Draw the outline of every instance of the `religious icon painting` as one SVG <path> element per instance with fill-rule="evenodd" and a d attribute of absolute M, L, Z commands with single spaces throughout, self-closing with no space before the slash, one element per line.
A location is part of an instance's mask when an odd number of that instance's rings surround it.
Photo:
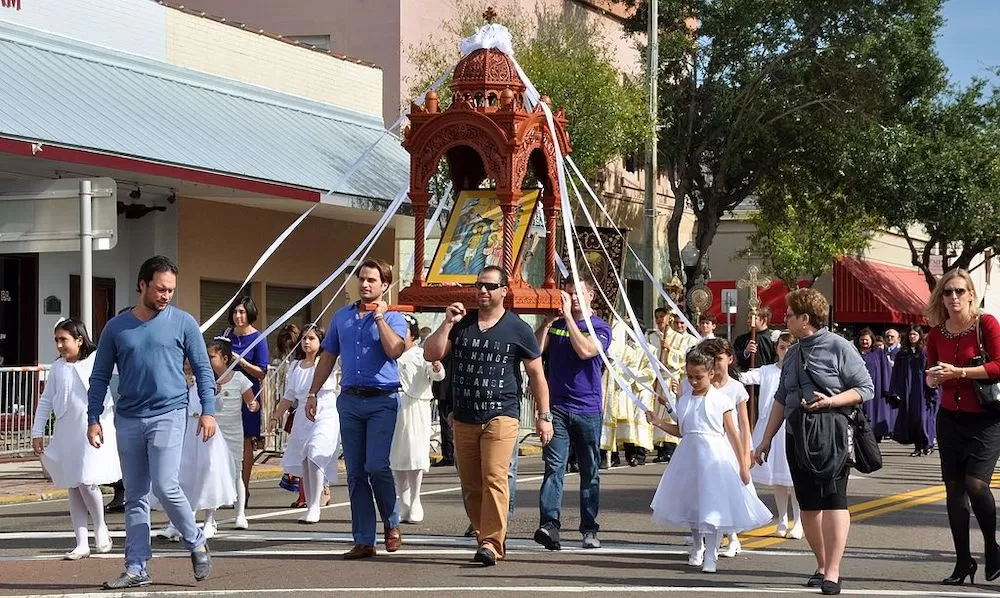
<path fill-rule="evenodd" d="M 610 313 L 617 308 L 619 293 L 618 280 L 622 278 L 624 264 L 625 240 L 629 229 L 618 229 L 599 227 L 595 229 L 588 226 L 578 226 L 575 233 L 578 272 L 581 277 L 590 276 L 604 293 L 596 292 L 592 307 L 595 313 L 610 322 Z M 569 268 L 567 249 L 564 244 L 561 255 L 564 264 Z M 606 302 L 603 294 L 611 301 L 611 306 Z M 611 261 L 607 258 L 610 254 Z"/>
<path fill-rule="evenodd" d="M 503 230 L 502 215 L 495 192 L 491 190 L 464 191 L 460 194 L 450 215 L 427 277 L 427 282 L 433 284 L 473 284 L 480 270 L 489 265 L 503 266 Z M 515 214 L 513 261 L 516 263 L 539 199 L 539 189 L 523 190 Z"/>

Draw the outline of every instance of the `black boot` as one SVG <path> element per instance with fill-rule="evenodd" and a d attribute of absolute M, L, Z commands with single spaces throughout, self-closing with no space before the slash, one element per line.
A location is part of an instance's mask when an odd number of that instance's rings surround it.
<path fill-rule="evenodd" d="M 123 481 L 120 480 L 110 485 L 114 489 L 114 494 L 111 501 L 105 506 L 105 513 L 123 513 L 125 509 L 124 486 Z"/>

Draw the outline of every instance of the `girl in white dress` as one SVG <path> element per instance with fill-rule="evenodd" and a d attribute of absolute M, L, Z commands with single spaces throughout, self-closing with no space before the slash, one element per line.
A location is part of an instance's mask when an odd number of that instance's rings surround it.
<path fill-rule="evenodd" d="M 324 333 L 321 329 L 312 324 L 304 328 L 300 338 L 300 343 L 288 372 L 284 396 L 277 407 L 270 424 L 273 430 L 289 408 L 296 407 L 292 430 L 286 442 L 282 465 L 286 473 L 299 477 L 306 497 L 306 512 L 298 521 L 304 524 L 314 524 L 320 520 L 320 505 L 325 477 L 330 482 L 336 481 L 338 474 L 337 462 L 340 433 L 339 417 L 336 406 L 339 383 L 339 376 L 336 370 L 326 381 L 317 396 L 317 412 L 314 420 L 308 419 L 305 414 L 306 399 L 312 383 Z"/>
<path fill-rule="evenodd" d="M 749 395 L 744 386 L 738 379 L 739 372 L 735 365 L 735 355 L 731 344 L 724 338 L 705 339 L 698 345 L 701 350 L 715 359 L 712 377 L 712 386 L 728 397 L 734 408 L 734 425 L 747 458 L 747 462 L 750 463 L 752 429 L 749 422 L 748 407 Z M 732 533 L 726 535 L 729 541 L 726 549 L 720 555 L 731 558 L 737 556 L 741 551 L 741 544 L 736 532 L 744 530 L 736 530 Z M 751 482 L 751 489 L 757 493 Z"/>
<path fill-rule="evenodd" d="M 185 361 L 184 370 L 189 390 L 188 423 L 183 441 L 179 483 L 193 510 L 204 512 L 204 536 L 210 540 L 217 533 L 216 510 L 220 507 L 234 504 L 236 500 L 236 487 L 234 481 L 237 472 L 226 441 L 221 434 L 216 434 L 206 442 L 198 432 L 201 404 L 189 362 Z M 180 540 L 180 533 L 171 523 L 156 535 L 176 542 Z M 216 412 L 222 411 L 224 407 L 221 394 L 216 396 Z M 154 496 L 150 507 L 160 508 Z"/>
<path fill-rule="evenodd" d="M 233 484 L 236 490 L 235 517 L 234 528 L 239 529 L 248 529 L 249 524 L 245 514 L 247 490 L 241 474 L 242 470 L 244 441 L 241 402 L 246 404 L 251 413 L 258 411 L 260 406 L 252 390 L 251 381 L 243 374 L 235 370 L 226 373 L 234 358 L 230 338 L 219 336 L 209 342 L 207 348 L 210 363 L 216 375 L 217 406 L 216 415 L 217 426 L 227 444 L 236 475 Z M 217 408 L 221 402 L 221 409 Z"/>
<path fill-rule="evenodd" d="M 89 337 L 85 325 L 77 319 L 64 319 L 55 326 L 54 335 L 56 347 L 60 357 L 52 365 L 37 407 L 32 429 L 32 446 L 36 455 L 41 455 L 41 460 L 55 487 L 68 489 L 70 515 L 76 539 L 76 547 L 63 557 L 67 560 L 77 560 L 89 557 L 88 513 L 93 523 L 96 551 L 106 553 L 112 549 L 112 541 L 104 519 L 104 506 L 98 485 L 114 483 L 122 477 L 117 447 L 111 395 L 106 393 L 104 411 L 100 421 L 104 431 L 104 445 L 94 449 L 87 440 L 87 419 L 89 380 L 93 367 L 96 347 Z M 46 448 L 42 440 L 51 414 L 56 416 L 51 439 Z"/>
<path fill-rule="evenodd" d="M 695 347 L 686 356 L 686 371 L 689 391 L 682 395 L 676 404 L 676 424 L 663 421 L 648 410 L 645 414 L 648 422 L 682 439 L 661 479 L 651 504 L 653 522 L 690 528 L 694 540 L 689 557 L 689 566 L 701 566 L 704 572 L 716 572 L 719 545 L 723 534 L 756 527 L 770 520 L 771 514 L 759 499 L 750 485 L 749 459 L 734 425 L 734 406 L 729 398 L 711 385 L 715 359 Z"/>
<path fill-rule="evenodd" d="M 773 487 L 779 521 L 776 533 L 777 537 L 803 538 L 803 533 L 799 505 L 795 495 L 785 450 L 785 437 L 784 422 L 772 442 L 772 450 L 767 461 L 751 469 L 752 478 L 755 483 Z M 794 339 L 789 333 L 784 333 L 779 337 L 776 347 L 779 362 L 750 370 L 740 375 L 740 381 L 745 384 L 756 384 L 760 386 L 759 407 L 759 416 L 752 434 L 753 445 L 758 446 L 762 439 L 780 380 L 781 370 L 784 358 Z M 787 510 L 790 501 L 793 511 L 794 525 L 790 530 Z"/>
<path fill-rule="evenodd" d="M 408 332 L 404 344 L 405 350 L 397 361 L 402 391 L 399 396 L 401 402 L 390 452 L 390 463 L 399 495 L 400 521 L 408 523 L 420 523 L 424 516 L 420 498 L 422 476 L 430 468 L 431 403 L 433 396 L 431 389 L 431 382 L 443 380 L 445 374 L 442 364 L 438 361 L 430 363 L 424 359 L 423 350 L 415 341 L 419 336 L 419 324 L 412 316 L 404 315 L 408 323 Z"/>

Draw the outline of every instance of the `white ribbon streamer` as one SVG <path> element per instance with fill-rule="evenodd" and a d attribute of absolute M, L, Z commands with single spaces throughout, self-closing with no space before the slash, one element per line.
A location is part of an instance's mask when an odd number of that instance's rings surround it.
<path fill-rule="evenodd" d="M 402 204 L 407 194 L 408 182 L 400 190 L 385 212 L 370 233 L 346 260 L 318 286 L 271 324 L 246 347 L 241 357 L 250 352 L 253 348 L 281 326 L 296 313 L 302 309 L 331 284 L 362 254 L 366 256 Z M 232 371 L 237 365 L 237 359 L 227 368 L 226 372 Z M 347 282 L 346 279 L 339 291 L 334 295 L 335 299 L 342 291 Z"/>
<path fill-rule="evenodd" d="M 255 275 L 285 241 L 290 234 L 327 198 L 331 196 L 345 183 L 353 176 L 374 150 L 378 143 L 393 131 L 397 130 L 407 118 L 404 112 L 389 128 L 383 130 L 379 135 L 335 182 L 323 196 L 320 202 L 313 205 L 288 226 L 285 230 L 264 252 L 258 259 L 233 297 L 221 306 L 218 311 L 199 327 L 202 335 L 217 322 L 219 318 L 227 312 L 232 304 L 240 297 L 244 289 L 248 285 Z M 437 89 L 443 84 L 449 73 L 445 72 L 418 98 L 421 104 L 429 92 Z"/>

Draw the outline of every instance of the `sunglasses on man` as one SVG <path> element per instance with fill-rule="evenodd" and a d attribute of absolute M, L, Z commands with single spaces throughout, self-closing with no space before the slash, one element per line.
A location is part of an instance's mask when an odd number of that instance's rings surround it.
<path fill-rule="evenodd" d="M 500 283 L 486 282 L 477 281 L 474 286 L 479 290 L 485 290 L 491 292 L 496 290 L 506 285 Z"/>

